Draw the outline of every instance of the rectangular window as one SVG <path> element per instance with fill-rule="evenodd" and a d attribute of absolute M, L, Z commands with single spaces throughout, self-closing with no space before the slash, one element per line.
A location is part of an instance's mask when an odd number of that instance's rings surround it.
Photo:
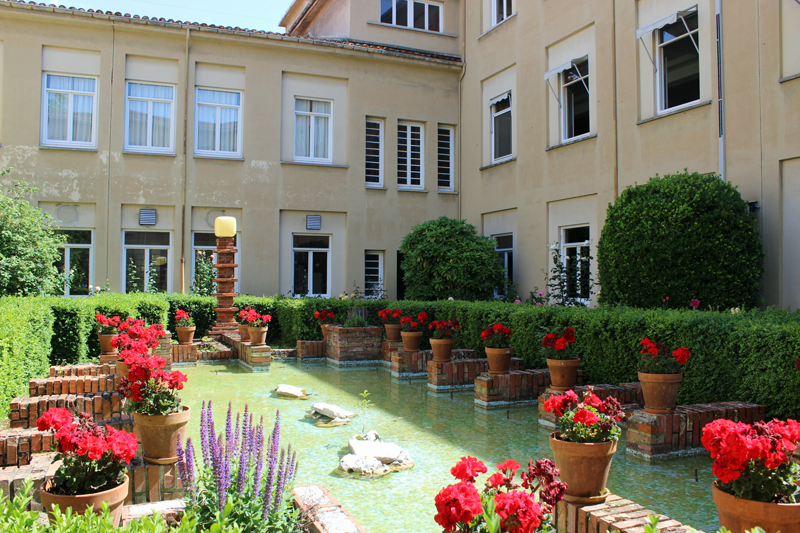
<path fill-rule="evenodd" d="M 384 251 L 365 251 L 365 281 L 364 290 L 365 298 L 370 299 L 379 299 L 383 297 L 385 293 L 384 288 L 384 270 L 383 265 Z"/>
<path fill-rule="evenodd" d="M 495 100 L 491 106 L 492 120 L 491 125 L 492 129 L 491 133 L 492 137 L 491 143 L 492 147 L 492 163 L 498 163 L 510 159 L 512 155 L 512 124 L 511 101 L 511 94 L 506 92 L 506 95 Z"/>
<path fill-rule="evenodd" d="M 366 186 L 380 187 L 383 186 L 384 150 L 384 120 L 368 118 L 366 122 L 365 163 L 365 180 Z"/>
<path fill-rule="evenodd" d="M 513 14 L 512 7 L 512 0 L 491 0 L 494 4 L 493 17 L 493 26 L 499 24 L 505 20 Z"/>
<path fill-rule="evenodd" d="M 216 248 L 216 237 L 214 233 L 210 232 L 192 232 L 192 247 L 191 278 L 193 282 L 196 270 L 198 254 L 210 258 Z M 240 251 L 237 251 L 234 257 L 234 264 L 240 265 Z M 240 268 L 238 265 L 234 270 L 234 277 L 240 280 Z M 234 292 L 239 292 L 239 282 L 234 282 Z M 234 237 L 234 247 L 238 249 L 238 235 Z"/>
<path fill-rule="evenodd" d="M 588 59 L 575 61 L 570 68 L 561 73 L 562 81 L 562 141 L 564 141 L 585 135 L 590 132 L 590 125 L 589 70 Z"/>
<path fill-rule="evenodd" d="M 496 243 L 495 251 L 500 259 L 504 269 L 506 270 L 506 276 L 509 281 L 514 282 L 513 255 L 513 234 L 507 234 L 505 235 L 494 235 L 493 238 L 495 239 Z"/>
<path fill-rule="evenodd" d="M 322 163 L 332 163 L 331 152 L 331 130 L 332 102 L 326 101 L 295 98 L 294 161 Z"/>
<path fill-rule="evenodd" d="M 195 130 L 195 154 L 220 157 L 242 157 L 242 92 L 196 88 Z"/>
<path fill-rule="evenodd" d="M 293 275 L 292 284 L 294 296 L 330 296 L 330 237 L 321 235 L 293 235 Z"/>
<path fill-rule="evenodd" d="M 48 146 L 82 148 L 96 148 L 96 78 L 67 76 L 43 73 L 43 97 L 42 106 L 41 145 Z"/>
<path fill-rule="evenodd" d="M 171 288 L 170 264 L 171 248 L 171 233 L 155 231 L 124 231 L 123 240 L 123 291 L 128 293 L 137 292 L 169 292 Z"/>
<path fill-rule="evenodd" d="M 398 188 L 413 189 L 423 189 L 424 185 L 424 128 L 422 124 L 398 122 L 397 168 L 398 176 L 397 180 Z"/>
<path fill-rule="evenodd" d="M 591 293 L 590 278 L 590 257 L 591 253 L 590 244 L 590 226 L 578 226 L 574 227 L 562 228 L 561 247 L 562 260 L 567 272 L 567 297 L 588 299 Z"/>
<path fill-rule="evenodd" d="M 450 126 L 440 126 L 438 128 L 438 189 L 441 191 L 454 191 L 454 128 Z"/>
<path fill-rule="evenodd" d="M 94 273 L 93 268 L 93 261 L 92 230 L 58 230 L 57 232 L 67 237 L 67 242 L 62 246 L 60 256 L 56 263 L 56 267 L 64 276 L 64 296 L 86 296 L 90 294 L 90 288 L 93 284 Z"/>
<path fill-rule="evenodd" d="M 381 23 L 440 33 L 443 31 L 443 3 L 427 0 L 380 0 L 380 19 Z"/>
<path fill-rule="evenodd" d="M 125 145 L 125 150 L 155 153 L 174 153 L 173 143 L 174 135 L 174 87 L 170 86 L 128 82 L 126 83 Z"/>
<path fill-rule="evenodd" d="M 699 37 L 698 16 L 696 12 L 690 13 L 678 13 L 676 22 L 665 26 L 657 31 L 659 52 L 658 53 L 659 93 L 659 110 L 663 111 L 697 101 L 700 97 Z"/>

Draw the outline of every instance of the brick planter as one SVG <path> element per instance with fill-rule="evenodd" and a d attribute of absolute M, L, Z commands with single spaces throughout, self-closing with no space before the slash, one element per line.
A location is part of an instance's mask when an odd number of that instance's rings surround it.
<path fill-rule="evenodd" d="M 9 415 L 11 428 L 31 428 L 36 427 L 36 420 L 52 407 L 63 407 L 76 414 L 86 412 L 92 415 L 93 419 L 97 422 L 109 420 L 113 417 L 122 417 L 121 398 L 117 392 L 71 394 L 63 393 L 59 395 L 41 396 L 30 398 L 16 398 L 11 401 Z M 77 381 L 70 381 L 70 386 Z"/>
<path fill-rule="evenodd" d="M 471 350 L 453 350 L 453 360 L 446 362 L 439 362 L 430 360 L 427 365 L 427 376 L 428 390 L 439 393 L 443 393 L 458 390 L 466 390 L 474 388 L 476 378 L 488 370 L 486 358 L 464 358 L 458 357 L 465 353 L 475 355 Z"/>
<path fill-rule="evenodd" d="M 391 342 L 389 341 L 383 341 L 381 345 L 381 354 L 384 362 L 384 366 L 391 369 L 392 363 L 392 356 L 397 353 L 401 353 L 405 351 L 404 350 L 402 341 Z"/>
<path fill-rule="evenodd" d="M 298 359 L 305 360 L 318 360 L 322 361 L 325 357 L 325 350 L 326 346 L 324 341 L 310 341 L 298 340 L 297 342 L 296 355 Z"/>
<path fill-rule="evenodd" d="M 73 376 L 53 377 L 42 379 L 34 379 L 29 382 L 29 397 L 57 395 L 70 393 L 75 394 L 81 394 L 87 392 L 95 393 L 102 392 L 114 392 L 120 380 L 119 376 L 115 374 L 103 374 L 99 375 L 87 375 Z"/>
<path fill-rule="evenodd" d="M 391 373 L 393 378 L 408 379 L 418 378 L 422 379 L 427 377 L 427 365 L 433 359 L 432 351 L 428 350 L 413 352 L 406 352 L 401 349 L 401 351 L 391 352 Z"/>
<path fill-rule="evenodd" d="M 329 326 L 326 347 L 326 354 L 328 362 L 337 366 L 377 366 L 382 364 L 381 343 L 382 331 L 381 327 L 351 328 L 345 328 L 341 326 Z"/>
<path fill-rule="evenodd" d="M 549 373 L 545 370 L 522 370 L 522 361 L 518 358 L 512 358 L 510 374 L 501 375 L 492 375 L 484 373 L 477 377 L 474 382 L 475 397 L 474 401 L 476 406 L 485 409 L 505 408 L 515 406 L 529 405 L 535 403 L 538 397 L 549 384 Z"/>

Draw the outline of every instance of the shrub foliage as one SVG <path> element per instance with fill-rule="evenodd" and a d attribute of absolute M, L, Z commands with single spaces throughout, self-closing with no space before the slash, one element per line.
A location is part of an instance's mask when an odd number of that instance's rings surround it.
<path fill-rule="evenodd" d="M 687 308 L 692 299 L 699 299 L 703 307 L 726 308 L 741 306 L 753 307 L 759 305 L 759 281 L 763 271 L 763 256 L 760 233 L 754 217 L 748 212 L 748 204 L 734 186 L 724 182 L 718 176 L 684 173 L 651 178 L 646 184 L 628 187 L 607 211 L 607 218 L 597 248 L 599 281 L 602 288 L 599 301 L 604 304 L 619 304 L 647 308 L 663 306 Z"/>

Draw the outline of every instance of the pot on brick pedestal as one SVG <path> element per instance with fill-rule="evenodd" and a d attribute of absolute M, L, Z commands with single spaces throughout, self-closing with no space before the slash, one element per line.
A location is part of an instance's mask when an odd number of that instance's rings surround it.
<path fill-rule="evenodd" d="M 683 373 L 673 374 L 652 374 L 639 372 L 638 377 L 641 382 L 645 405 L 645 411 L 652 414 L 667 414 L 674 411 L 681 382 L 683 377 Z"/>
<path fill-rule="evenodd" d="M 190 407 L 182 406 L 180 412 L 164 415 L 144 415 L 134 412 L 134 420 L 141 443 L 145 460 L 153 464 L 174 464 L 177 460 L 177 447 L 178 439 L 183 440 L 186 426 L 190 418 Z"/>
<path fill-rule="evenodd" d="M 493 375 L 503 375 L 509 373 L 511 360 L 513 353 L 513 348 L 496 348 L 486 347 L 485 349 L 488 361 L 489 373 Z"/>
<path fill-rule="evenodd" d="M 551 385 L 550 387 L 553 391 L 562 392 L 573 389 L 577 381 L 578 368 L 581 362 L 580 359 L 548 359 L 546 361 L 550 373 Z"/>
<path fill-rule="evenodd" d="M 251 345 L 251 347 L 262 346 L 266 345 L 266 338 L 268 330 L 268 325 L 263 327 L 248 327 L 248 333 Z"/>
<path fill-rule="evenodd" d="M 397 342 L 401 340 L 401 328 L 400 324 L 384 324 L 385 332 L 386 330 L 387 341 L 392 342 Z"/>
<path fill-rule="evenodd" d="M 68 496 L 53 494 L 47 491 L 52 485 L 52 479 L 48 480 L 39 492 L 42 506 L 47 512 L 49 521 L 53 522 L 52 506 L 57 505 L 62 513 L 66 512 L 68 508 L 72 509 L 72 515 L 83 515 L 87 513 L 100 514 L 102 502 L 107 502 L 114 527 L 119 526 L 122 515 L 124 502 L 129 490 L 129 479 L 126 475 L 123 483 L 111 489 L 98 493 Z"/>
<path fill-rule="evenodd" d="M 117 356 L 118 352 L 117 348 L 112 346 L 112 340 L 118 335 L 114 334 L 100 334 L 99 332 L 98 337 L 101 349 L 101 361 L 103 361 L 102 356 L 110 357 Z M 112 362 L 115 359 L 111 359 Z"/>
<path fill-rule="evenodd" d="M 422 332 L 414 331 L 406 332 L 401 330 L 401 335 L 404 346 L 404 350 L 407 352 L 415 352 L 419 351 L 419 349 L 422 337 Z"/>
<path fill-rule="evenodd" d="M 179 344 L 184 345 L 191 345 L 193 342 L 193 338 L 196 330 L 196 326 L 180 327 L 176 325 L 176 331 L 178 339 Z"/>
<path fill-rule="evenodd" d="M 549 438 L 550 447 L 553 452 L 555 465 L 560 469 L 560 479 L 568 484 L 564 500 L 579 503 L 600 503 L 604 501 L 608 494 L 606 486 L 613 456 L 617 449 L 617 441 L 610 441 L 595 443 L 585 443 L 569 442 L 559 439 L 559 432 L 553 432 Z"/>
<path fill-rule="evenodd" d="M 433 353 L 433 360 L 439 362 L 449 362 L 452 358 L 452 351 L 454 340 L 452 339 L 440 339 L 432 338 L 430 341 Z"/>
<path fill-rule="evenodd" d="M 720 526 L 725 527 L 733 533 L 743 533 L 759 526 L 767 533 L 781 533 L 795 532 L 800 524 L 800 503 L 790 504 L 766 503 L 738 498 L 719 489 L 715 481 L 712 486 L 712 496 L 718 510 Z"/>
<path fill-rule="evenodd" d="M 249 332 L 248 327 L 246 324 L 238 324 L 238 331 L 240 338 L 241 342 L 249 342 L 250 340 Z"/>

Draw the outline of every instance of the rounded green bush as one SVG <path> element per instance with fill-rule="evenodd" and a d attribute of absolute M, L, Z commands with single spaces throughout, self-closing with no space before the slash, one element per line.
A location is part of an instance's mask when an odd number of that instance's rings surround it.
<path fill-rule="evenodd" d="M 597 248 L 599 281 L 602 288 L 599 300 L 602 304 L 618 304 L 646 308 L 660 307 L 687 308 L 693 299 L 699 300 L 702 308 L 754 307 L 759 305 L 759 283 L 763 270 L 763 255 L 760 232 L 746 202 L 735 187 L 722 181 L 718 176 L 683 173 L 652 178 L 645 184 L 628 187 L 607 211 L 607 218 Z"/>

